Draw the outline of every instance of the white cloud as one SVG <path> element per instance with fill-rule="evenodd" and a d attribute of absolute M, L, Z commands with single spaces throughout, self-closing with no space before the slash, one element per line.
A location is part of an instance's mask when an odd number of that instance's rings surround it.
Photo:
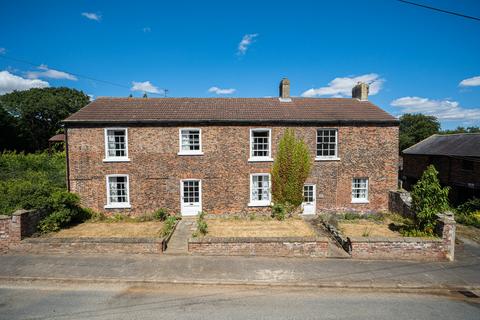
<path fill-rule="evenodd" d="M 5 54 L 6 53 L 6 49 L 2 47 L 0 47 L 0 54 Z"/>
<path fill-rule="evenodd" d="M 155 86 L 149 81 L 141 82 L 137 82 L 133 81 L 131 91 L 138 91 L 150 93 L 160 93 L 159 89 Z"/>
<path fill-rule="evenodd" d="M 245 55 L 249 47 L 257 36 L 258 36 L 258 33 L 254 33 L 256 34 L 245 34 L 242 39 L 238 45 L 238 49 L 237 54 L 240 55 Z"/>
<path fill-rule="evenodd" d="M 61 79 L 65 79 L 74 81 L 78 80 L 75 76 L 65 72 L 52 69 L 49 69 L 47 65 L 42 64 L 37 68 L 42 71 L 30 71 L 26 73 L 26 77 L 30 79 L 44 78 Z"/>
<path fill-rule="evenodd" d="M 458 102 L 447 99 L 439 100 L 434 100 L 426 98 L 405 96 L 407 97 L 399 98 L 391 102 L 391 106 L 400 108 L 402 113 L 420 113 L 437 117 L 440 120 L 480 120 L 480 108 L 464 108 L 460 106 Z"/>
<path fill-rule="evenodd" d="M 31 88 L 41 88 L 48 87 L 49 83 L 45 81 L 36 79 L 26 79 L 19 76 L 14 75 L 7 71 L 0 71 L 0 94 L 3 94 L 12 92 L 15 90 L 21 91 L 30 89 Z"/>
<path fill-rule="evenodd" d="M 232 94 L 236 92 L 236 89 L 233 88 L 223 89 L 215 86 L 208 89 L 208 92 L 217 94 L 218 95 L 228 94 Z"/>
<path fill-rule="evenodd" d="M 80 14 L 90 20 L 100 21 L 102 17 L 100 14 L 87 12 L 84 12 Z"/>
<path fill-rule="evenodd" d="M 89 96 L 89 101 L 94 101 L 95 99 L 94 100 L 94 95 L 92 94 L 87 94 L 88 98 Z"/>
<path fill-rule="evenodd" d="M 142 29 L 144 33 L 148 33 L 151 32 L 151 28 L 149 27 L 145 27 Z"/>
<path fill-rule="evenodd" d="M 463 87 L 467 87 L 480 86 L 480 76 L 476 76 L 474 77 L 469 78 L 462 80 L 459 84 L 459 86 Z"/>
<path fill-rule="evenodd" d="M 380 78 L 379 74 L 373 73 L 372 73 L 354 77 L 338 77 L 329 82 L 328 86 L 324 87 L 316 88 L 312 88 L 302 93 L 303 97 L 329 96 L 336 97 L 351 97 L 351 91 L 354 86 L 359 82 L 364 82 L 369 84 L 369 95 L 375 95 L 382 89 L 385 79 Z"/>

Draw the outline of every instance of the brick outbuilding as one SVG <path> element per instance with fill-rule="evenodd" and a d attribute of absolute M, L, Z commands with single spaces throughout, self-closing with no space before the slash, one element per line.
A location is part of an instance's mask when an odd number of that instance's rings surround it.
<path fill-rule="evenodd" d="M 270 172 L 280 139 L 286 128 L 293 128 L 297 136 L 303 138 L 309 147 L 314 165 L 304 188 L 305 200 L 304 213 L 309 214 L 337 210 L 374 211 L 387 210 L 388 191 L 397 187 L 398 140 L 398 120 L 367 100 L 369 86 L 360 83 L 352 89 L 353 98 L 304 98 L 290 97 L 290 83 L 285 78 L 280 85 L 279 98 L 99 98 L 65 120 L 66 131 L 69 190 L 79 194 L 84 205 L 98 211 L 109 213 L 118 211 L 135 215 L 150 212 L 162 207 L 186 215 L 194 215 L 203 210 L 215 214 L 235 214 L 251 212 L 268 212 L 271 201 L 271 187 Z"/>

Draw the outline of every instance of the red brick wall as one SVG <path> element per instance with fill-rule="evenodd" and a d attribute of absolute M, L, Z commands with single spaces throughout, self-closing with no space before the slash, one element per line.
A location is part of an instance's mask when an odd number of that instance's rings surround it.
<path fill-rule="evenodd" d="M 250 256 L 270 256 L 293 257 L 326 257 L 328 253 L 328 238 L 309 239 L 271 238 L 207 238 L 201 239 L 190 239 L 188 243 L 188 251 L 193 254 L 208 255 Z"/>
<path fill-rule="evenodd" d="M 202 126 L 203 156 L 178 156 L 179 146 L 178 127 L 128 127 L 129 163 L 104 163 L 104 128 L 68 128 L 68 135 L 71 191 L 80 194 L 84 205 L 98 211 L 112 212 L 112 209 L 105 210 L 106 198 L 106 187 L 105 176 L 109 174 L 129 174 L 131 209 L 123 209 L 119 211 L 135 214 L 149 212 L 161 207 L 165 207 L 176 212 L 180 212 L 180 179 L 191 178 L 202 179 L 202 199 L 203 209 L 210 213 L 244 213 L 248 211 L 268 211 L 264 208 L 248 208 L 249 197 L 250 173 L 270 172 L 272 162 L 255 163 L 248 162 L 249 154 L 249 129 L 257 127 L 239 126 Z M 317 198 L 317 212 L 324 210 L 386 210 L 388 205 L 388 190 L 397 188 L 398 136 L 398 127 L 351 126 L 338 128 L 339 141 L 338 145 L 340 161 L 315 161 L 310 177 L 307 182 L 316 184 Z M 351 181 L 353 177 L 369 177 L 369 204 L 351 204 Z M 316 127 L 295 127 L 296 134 L 306 140 L 314 159 L 316 147 Z M 272 130 L 272 153 L 275 158 L 276 148 L 285 127 L 269 126 Z"/>
<path fill-rule="evenodd" d="M 35 210 L 18 210 L 11 216 L 0 215 L 0 253 L 7 252 L 12 245 L 17 244 L 25 237 L 32 235 L 36 230 L 38 222 L 44 217 L 43 213 Z"/>

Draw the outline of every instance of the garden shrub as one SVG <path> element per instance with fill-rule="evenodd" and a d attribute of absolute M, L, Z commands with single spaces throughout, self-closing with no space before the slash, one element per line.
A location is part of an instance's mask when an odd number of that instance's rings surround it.
<path fill-rule="evenodd" d="M 166 220 L 168 216 L 168 212 L 167 209 L 163 208 L 160 208 L 153 213 L 153 217 L 155 220 L 164 221 Z"/>
<path fill-rule="evenodd" d="M 177 217 L 172 215 L 165 219 L 164 224 L 161 231 L 161 236 L 167 236 L 172 232 L 175 225 L 178 219 Z"/>
<path fill-rule="evenodd" d="M 449 204 L 448 197 L 449 189 L 448 187 L 442 188 L 437 176 L 438 172 L 433 165 L 429 165 L 422 175 L 419 181 L 415 184 L 411 193 L 412 199 L 412 208 L 416 215 L 416 224 L 418 229 L 427 233 L 428 234 L 433 234 L 437 220 L 437 214 L 442 213 L 449 210 Z"/>
<path fill-rule="evenodd" d="M 0 154 L 0 214 L 10 215 L 18 209 L 47 209 L 51 202 L 50 196 L 55 192 L 58 191 L 66 190 L 65 177 L 65 152 L 55 153 L 50 156 L 46 153 L 28 154 L 9 152 L 4 152 Z"/>
<path fill-rule="evenodd" d="M 271 207 L 272 211 L 272 218 L 274 218 L 281 221 L 282 220 L 284 220 L 287 214 L 287 209 L 285 205 L 281 203 L 276 203 Z"/>
<path fill-rule="evenodd" d="M 280 140 L 277 153 L 274 162 L 271 175 L 272 177 L 272 195 L 274 203 L 286 205 L 288 203 L 293 206 L 285 208 L 293 210 L 303 203 L 303 186 L 310 172 L 312 164 L 311 155 L 305 142 L 301 139 L 296 138 L 293 129 L 287 128 L 285 132 Z"/>
<path fill-rule="evenodd" d="M 197 231 L 192 235 L 195 237 L 199 235 L 199 234 L 204 236 L 205 235 L 208 233 L 208 225 L 205 219 L 205 217 L 206 213 L 203 211 L 198 215 L 197 222 Z"/>
<path fill-rule="evenodd" d="M 48 207 L 48 211 L 51 212 L 48 216 L 40 221 L 39 226 L 40 232 L 45 233 L 58 231 L 62 228 L 85 221 L 90 218 L 91 211 L 80 207 L 80 199 L 78 195 L 64 191 L 57 191 L 52 194 L 50 203 Z"/>
<path fill-rule="evenodd" d="M 456 212 L 455 220 L 460 223 L 466 225 L 474 226 L 480 229 L 480 198 L 474 198 L 469 200 L 461 205 L 457 207 Z"/>

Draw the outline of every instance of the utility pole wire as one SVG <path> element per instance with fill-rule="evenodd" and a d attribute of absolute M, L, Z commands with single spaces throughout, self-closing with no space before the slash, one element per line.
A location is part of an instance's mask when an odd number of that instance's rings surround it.
<path fill-rule="evenodd" d="M 110 85 L 128 89 L 130 90 L 130 87 L 125 85 L 105 80 L 97 79 L 92 77 L 79 74 L 70 72 L 63 70 L 55 68 L 51 68 L 51 69 L 70 74 L 80 78 L 82 78 L 93 81 L 98 82 L 104 83 Z M 20 59 L 15 58 L 8 56 L 0 54 L 0 58 L 2 58 L 13 61 L 37 67 L 40 65 L 35 63 Z M 159 93 L 149 93 L 151 94 L 158 95 L 162 95 Z"/>
<path fill-rule="evenodd" d="M 480 21 L 480 18 L 463 14 L 445 10 L 429 6 L 412 2 L 403 0 L 397 0 L 397 1 L 408 4 L 424 8 L 449 14 L 461 17 L 478 21 Z"/>

